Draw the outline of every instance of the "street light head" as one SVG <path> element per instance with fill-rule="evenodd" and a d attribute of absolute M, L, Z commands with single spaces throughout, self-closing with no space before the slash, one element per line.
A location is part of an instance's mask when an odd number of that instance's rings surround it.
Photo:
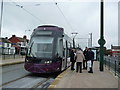
<path fill-rule="evenodd" d="M 74 33 L 70 33 L 73 34 L 79 34 L 76 32 L 72 32 Z"/>
<path fill-rule="evenodd" d="M 21 7 L 19 8 L 23 8 L 23 6 L 17 4 L 16 6 Z"/>

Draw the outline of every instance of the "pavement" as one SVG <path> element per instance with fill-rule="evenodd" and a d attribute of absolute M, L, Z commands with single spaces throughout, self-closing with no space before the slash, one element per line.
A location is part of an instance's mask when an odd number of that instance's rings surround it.
<path fill-rule="evenodd" d="M 15 64 L 23 63 L 25 60 L 25 58 L 23 57 L 19 57 L 21 58 L 9 59 L 4 60 L 0 59 L 0 67 L 3 66 Z"/>
<path fill-rule="evenodd" d="M 120 87 L 120 83 L 118 83 L 118 78 L 120 81 L 120 77 L 119 79 L 118 77 L 113 75 L 107 68 L 106 69 L 105 67 L 103 72 L 99 71 L 99 62 L 97 61 L 95 61 L 93 67 L 93 71 L 95 72 L 91 73 L 90 72 L 89 74 L 87 70 L 83 70 L 82 73 L 78 73 L 74 70 L 75 71 L 71 71 L 70 68 L 69 68 L 59 75 L 48 88 L 109 88 L 113 89 L 111 88 L 117 88 L 117 90 L 119 85 Z"/>

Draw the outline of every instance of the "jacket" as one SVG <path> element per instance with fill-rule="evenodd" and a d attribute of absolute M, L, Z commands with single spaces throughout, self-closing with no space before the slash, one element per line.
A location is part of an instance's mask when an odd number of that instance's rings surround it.
<path fill-rule="evenodd" d="M 75 57 L 75 53 L 74 55 L 73 49 L 70 54 L 70 62 L 72 62 L 76 59 L 74 59 Z"/>
<path fill-rule="evenodd" d="M 79 49 L 76 53 L 76 62 L 84 62 L 82 61 L 86 59 L 85 58 L 82 51 L 80 50 Z"/>
<path fill-rule="evenodd" d="M 92 51 L 88 51 L 87 55 L 86 53 L 87 59 L 88 60 L 94 60 L 94 52 Z"/>

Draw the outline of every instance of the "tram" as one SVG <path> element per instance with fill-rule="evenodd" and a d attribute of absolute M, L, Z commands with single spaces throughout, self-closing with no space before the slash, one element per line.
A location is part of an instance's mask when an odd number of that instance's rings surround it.
<path fill-rule="evenodd" d="M 71 38 L 67 36 L 64 32 L 64 29 L 60 27 L 56 26 L 48 25 L 42 25 L 44 26 L 39 26 L 35 29 L 34 30 L 31 36 L 29 43 L 24 66 L 27 71 L 34 73 L 50 73 L 59 71 L 63 71 L 64 70 L 70 66 L 70 49 L 72 48 L 73 42 Z"/>

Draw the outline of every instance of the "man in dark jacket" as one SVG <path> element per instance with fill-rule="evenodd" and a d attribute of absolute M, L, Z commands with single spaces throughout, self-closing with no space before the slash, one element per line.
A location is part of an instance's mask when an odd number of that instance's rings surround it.
<path fill-rule="evenodd" d="M 71 66 L 71 70 L 76 70 L 74 69 L 75 59 L 75 49 L 71 49 L 70 58 Z"/>
<path fill-rule="evenodd" d="M 86 69 L 87 71 L 87 55 L 86 57 L 88 50 L 87 46 L 83 52 L 84 56 L 85 56 L 85 60 L 83 60 L 83 69 Z"/>
<path fill-rule="evenodd" d="M 91 61 L 91 67 L 89 67 L 90 71 L 89 69 L 88 73 L 93 73 L 93 66 L 94 56 L 94 52 L 90 50 L 92 49 L 90 48 L 88 48 L 88 53 L 86 55 L 88 61 Z"/>

